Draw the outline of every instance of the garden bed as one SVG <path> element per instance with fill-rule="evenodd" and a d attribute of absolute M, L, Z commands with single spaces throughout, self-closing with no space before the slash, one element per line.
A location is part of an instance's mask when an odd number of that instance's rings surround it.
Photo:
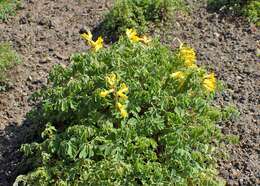
<path fill-rule="evenodd" d="M 106 10 L 112 6 L 111 1 L 93 1 L 86 3 L 82 1 L 43 1 L 39 0 L 23 3 L 17 15 L 4 23 L 0 23 L 0 42 L 11 41 L 24 62 L 9 72 L 11 86 L 9 91 L 0 93 L 0 133 L 1 137 L 0 144 L 0 185 L 11 185 L 17 175 L 25 172 L 27 168 L 23 166 L 23 156 L 17 151 L 23 142 L 30 142 L 34 136 L 28 135 L 35 132 L 37 127 L 31 125 L 32 121 L 26 119 L 26 114 L 36 103 L 28 101 L 29 96 L 46 84 L 48 73 L 54 64 L 68 64 L 70 55 L 76 52 L 82 52 L 86 50 L 85 43 L 79 38 L 79 32 L 88 28 L 92 29 L 99 25 Z M 240 144 L 229 146 L 230 160 L 220 162 L 220 174 L 231 185 L 259 185 L 259 174 L 258 145 L 257 140 L 259 133 L 259 105 L 260 93 L 259 76 L 260 68 L 256 54 L 257 44 L 259 37 L 259 30 L 240 19 L 233 19 L 214 13 L 207 12 L 206 3 L 191 2 L 193 8 L 190 16 L 181 14 L 163 31 L 156 29 L 150 34 L 160 36 L 163 42 L 176 48 L 176 43 L 172 38 L 177 37 L 194 47 L 197 52 L 199 64 L 215 72 L 218 78 L 224 81 L 227 85 L 227 90 L 217 96 L 216 103 L 223 105 L 233 103 L 238 109 L 241 116 L 232 122 L 220 123 L 222 130 L 225 134 L 234 134 L 240 136 Z"/>

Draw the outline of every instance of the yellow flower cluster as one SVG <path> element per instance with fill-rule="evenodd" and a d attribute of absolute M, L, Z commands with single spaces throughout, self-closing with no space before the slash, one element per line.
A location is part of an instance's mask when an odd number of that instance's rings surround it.
<path fill-rule="evenodd" d="M 110 88 L 114 88 L 116 86 L 117 82 L 117 78 L 116 74 L 113 73 L 105 77 L 105 79 L 108 84 Z"/>
<path fill-rule="evenodd" d="M 215 90 L 216 86 L 216 80 L 215 75 L 214 73 L 210 73 L 212 74 L 206 75 L 204 76 L 203 81 L 203 85 L 205 89 L 209 92 L 211 92 Z"/>
<path fill-rule="evenodd" d="M 197 68 L 196 61 L 196 54 L 193 48 L 187 47 L 188 46 L 183 46 L 183 44 L 178 38 L 176 39 L 180 42 L 180 46 L 179 57 L 184 61 L 184 65 L 189 68 Z M 208 75 L 204 75 L 204 76 L 202 80 L 202 84 L 206 91 L 211 92 L 213 92 L 216 88 L 216 79 L 214 73 L 212 73 Z M 185 80 L 186 75 L 185 74 L 185 73 L 181 71 L 179 71 L 172 73 L 170 76 L 171 78 L 179 80 L 180 84 L 180 86 L 182 86 Z"/>
<path fill-rule="evenodd" d="M 96 41 L 93 41 L 93 36 L 91 32 L 89 30 L 88 33 L 85 33 L 81 34 L 81 37 L 86 40 L 86 44 L 90 46 L 92 50 L 96 52 L 103 47 L 103 40 L 101 36 L 99 37 L 98 38 Z"/>
<path fill-rule="evenodd" d="M 203 81 L 202 84 L 205 89 L 209 92 L 213 92 L 216 88 L 216 80 L 215 75 L 216 74 L 212 73 L 208 75 L 206 75 L 203 77 Z M 169 76 L 172 78 L 177 79 L 180 81 L 180 86 L 182 86 L 185 80 L 185 73 L 181 71 L 178 71 L 173 73 Z"/>
<path fill-rule="evenodd" d="M 178 71 L 176 72 L 171 74 L 170 76 L 175 79 L 184 79 L 185 77 L 185 76 L 184 72 L 180 71 Z"/>
<path fill-rule="evenodd" d="M 128 115 L 126 108 L 126 105 L 122 105 L 119 101 L 116 106 L 117 106 L 117 108 L 120 112 L 121 116 L 124 118 L 126 118 Z"/>
<path fill-rule="evenodd" d="M 122 118 L 126 118 L 128 116 L 127 109 L 125 102 L 127 101 L 128 97 L 126 94 L 127 94 L 129 90 L 128 86 L 124 83 L 121 83 L 119 87 L 118 84 L 119 80 L 116 75 L 117 74 L 111 73 L 113 74 L 108 75 L 105 79 L 108 85 L 109 89 L 110 90 L 107 90 L 101 91 L 99 95 L 104 98 L 111 94 L 113 95 L 116 101 L 116 108 L 120 113 Z"/>
<path fill-rule="evenodd" d="M 196 61 L 196 54 L 193 48 L 183 46 L 182 44 L 180 48 L 180 52 L 179 54 L 182 60 L 183 58 L 184 62 L 184 65 L 187 67 L 197 67 L 195 63 Z"/>
<path fill-rule="evenodd" d="M 122 83 L 119 90 L 117 91 L 117 95 L 120 99 L 125 100 L 129 99 L 128 98 L 128 96 L 126 96 L 126 92 L 127 94 L 129 90 L 126 84 L 124 83 Z"/>
<path fill-rule="evenodd" d="M 137 33 L 135 29 L 127 29 L 126 32 L 127 37 L 129 38 L 131 42 L 138 42 L 140 41 L 146 44 L 150 42 L 152 40 L 148 37 L 147 36 L 143 36 L 139 37 L 137 34 Z"/>
<path fill-rule="evenodd" d="M 179 88 L 182 87 L 183 83 L 184 85 L 186 75 L 185 74 L 185 73 L 181 71 L 179 71 L 172 73 L 170 76 L 171 78 L 179 80 L 180 84 L 179 83 Z"/>

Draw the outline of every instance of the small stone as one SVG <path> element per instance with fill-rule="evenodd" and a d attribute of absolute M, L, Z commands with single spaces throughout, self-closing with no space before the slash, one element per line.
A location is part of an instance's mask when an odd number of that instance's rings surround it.
<path fill-rule="evenodd" d="M 57 52 L 55 52 L 55 56 L 59 59 L 62 60 L 66 60 L 70 58 L 67 56 L 65 56 Z"/>
<path fill-rule="evenodd" d="M 244 184 L 244 180 L 243 179 L 239 179 L 239 183 L 240 185 L 244 185 L 243 182 Z"/>
<path fill-rule="evenodd" d="M 216 32 L 214 34 L 215 37 L 219 38 L 220 36 L 220 34 Z"/>
<path fill-rule="evenodd" d="M 55 28 L 55 22 L 51 20 L 49 20 L 48 25 L 49 29 L 51 29 Z"/>
<path fill-rule="evenodd" d="M 49 57 L 47 57 L 43 59 L 40 59 L 39 63 L 42 64 L 48 63 L 52 61 L 53 60 Z"/>
<path fill-rule="evenodd" d="M 32 81 L 32 77 L 29 75 L 27 79 L 27 81 Z"/>

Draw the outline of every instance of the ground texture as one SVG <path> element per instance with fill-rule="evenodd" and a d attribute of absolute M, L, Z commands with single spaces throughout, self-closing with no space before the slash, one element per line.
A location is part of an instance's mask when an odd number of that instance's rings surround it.
<path fill-rule="evenodd" d="M 31 94 L 46 84 L 48 73 L 54 64 L 68 64 L 70 55 L 75 52 L 80 52 L 86 50 L 86 46 L 79 36 L 79 32 L 88 28 L 92 29 L 98 25 L 102 19 L 102 15 L 111 7 L 112 0 L 27 0 L 22 3 L 22 5 L 16 16 L 3 23 L 0 23 L 0 42 L 10 41 L 21 56 L 23 63 L 10 71 L 9 75 L 11 84 L 10 90 L 0 93 L 0 186 L 7 186 L 12 184 L 16 176 L 24 172 L 27 168 L 24 164 L 24 159 L 18 150 L 21 144 L 32 139 L 31 133 L 36 130 L 37 126 L 32 125 L 30 121 L 26 119 L 26 115 L 35 104 L 27 100 Z M 237 145 L 228 146 L 231 155 L 229 160 L 219 162 L 220 175 L 227 180 L 228 185 L 259 185 L 260 172 L 259 151 L 260 99 L 260 62 L 256 55 L 257 43 L 260 39 L 260 33 L 255 27 L 243 21 L 234 19 L 226 15 L 208 12 L 206 6 L 202 1 L 190 0 L 193 9 L 190 15 L 177 15 L 174 21 L 162 32 L 156 29 L 150 34 L 160 35 L 162 41 L 175 47 L 176 43 L 172 38 L 177 37 L 195 48 L 198 55 L 198 63 L 215 72 L 220 80 L 224 80 L 228 89 L 216 97 L 216 102 L 221 105 L 229 103 L 236 105 L 241 114 L 235 121 L 219 124 L 224 133 L 238 135 L 241 142 Z"/>

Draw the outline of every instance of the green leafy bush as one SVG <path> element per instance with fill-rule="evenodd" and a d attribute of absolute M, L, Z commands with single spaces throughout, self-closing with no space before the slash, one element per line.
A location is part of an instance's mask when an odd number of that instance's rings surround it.
<path fill-rule="evenodd" d="M 225 185 L 218 177 L 216 161 L 220 154 L 220 146 L 222 138 L 221 133 L 215 123 L 230 117 L 229 109 L 222 110 L 212 105 L 215 87 L 214 78 L 210 79 L 206 71 L 191 64 L 195 59 L 193 50 L 187 47 L 174 51 L 154 40 L 146 44 L 139 42 L 132 42 L 123 36 L 119 41 L 110 47 L 90 52 L 73 55 L 71 66 L 65 67 L 57 66 L 51 73 L 49 79 L 49 86 L 37 93 L 34 97 L 42 102 L 42 110 L 40 114 L 46 124 L 46 128 L 42 133 L 42 142 L 22 145 L 22 151 L 34 161 L 34 170 L 26 175 L 19 176 L 16 180 L 16 184 L 27 185 Z"/>
<path fill-rule="evenodd" d="M 14 10 L 18 4 L 20 2 L 17 0 L 0 0 L 0 20 L 5 20 L 9 14 L 14 14 Z"/>
<path fill-rule="evenodd" d="M 148 23 L 152 21 L 153 22 L 165 20 L 172 17 L 174 11 L 176 10 L 183 9 L 184 5 L 182 0 L 117 0 L 114 6 L 110 12 L 106 16 L 101 26 L 102 34 L 112 38 L 116 37 L 123 33 L 127 28 L 136 28 L 139 33 L 143 33 L 147 31 L 148 27 Z"/>
<path fill-rule="evenodd" d="M 260 26 L 260 2 L 255 0 L 209 0 L 209 7 L 212 8 L 216 9 L 225 8 L 228 10 L 233 10 L 235 13 L 246 16 L 250 21 L 254 23 L 258 26 Z"/>

